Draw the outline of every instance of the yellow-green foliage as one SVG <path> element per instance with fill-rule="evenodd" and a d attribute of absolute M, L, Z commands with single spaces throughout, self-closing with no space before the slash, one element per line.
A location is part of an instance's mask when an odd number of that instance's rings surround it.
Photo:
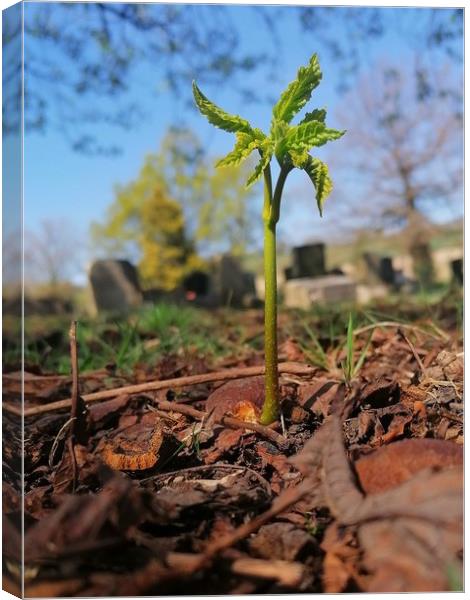
<path fill-rule="evenodd" d="M 169 195 L 161 177 L 148 158 L 136 180 L 128 185 L 117 190 L 115 200 L 109 209 L 105 224 L 94 224 L 92 230 L 93 238 L 98 244 L 107 248 L 108 252 L 116 256 L 125 250 L 131 251 L 139 257 L 138 268 L 144 287 L 158 287 L 168 290 L 174 289 L 188 272 L 197 268 L 203 268 L 204 263 L 197 255 L 186 235 L 184 214 L 181 205 Z"/>
<path fill-rule="evenodd" d="M 174 289 L 188 271 L 204 268 L 204 263 L 195 251 L 195 243 L 203 253 L 227 251 L 239 256 L 244 255 L 251 241 L 256 238 L 256 219 L 253 225 L 256 206 L 250 201 L 255 192 L 245 188 L 245 180 L 252 165 L 230 166 L 220 171 L 213 168 L 211 158 L 206 156 L 198 139 L 191 131 L 185 129 L 169 130 L 158 151 L 148 155 L 138 177 L 127 186 L 117 188 L 115 199 L 109 209 L 104 222 L 92 225 L 92 236 L 96 245 L 106 249 L 108 255 L 116 257 L 130 257 L 139 264 L 139 271 L 144 285 L 160 287 L 169 290 Z"/>

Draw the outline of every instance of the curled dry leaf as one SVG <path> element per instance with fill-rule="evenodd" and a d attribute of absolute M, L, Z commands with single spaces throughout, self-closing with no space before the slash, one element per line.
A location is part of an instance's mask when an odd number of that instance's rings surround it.
<path fill-rule="evenodd" d="M 357 487 L 343 447 L 341 423 L 337 417 L 330 417 L 298 456 L 293 461 L 312 483 L 320 486 L 311 497 L 312 507 L 327 506 L 340 525 L 353 527 L 357 534 L 363 554 L 362 563 L 371 576 L 364 591 L 443 591 L 449 588 L 447 573 L 450 564 L 461 570 L 460 556 L 463 546 L 462 530 L 463 516 L 463 466 L 448 467 L 437 472 L 431 468 L 427 468 L 414 475 L 407 481 L 383 492 L 363 497 Z"/>
<path fill-rule="evenodd" d="M 123 430 L 104 444 L 101 454 L 103 461 L 113 469 L 124 471 L 145 470 L 153 467 L 159 459 L 161 447 L 164 440 L 164 432 L 161 424 L 160 419 L 157 415 L 153 415 L 153 419 L 138 423 Z"/>
<path fill-rule="evenodd" d="M 106 535 L 102 533 L 105 526 L 111 527 L 117 534 L 123 534 L 130 527 L 144 519 L 146 514 L 142 491 L 137 488 L 130 479 L 126 479 L 120 475 L 114 474 L 98 494 L 78 495 L 65 495 L 58 506 L 45 517 L 36 523 L 26 532 L 24 550 L 26 562 L 32 562 L 52 556 L 59 556 L 64 552 L 71 554 L 76 547 L 78 553 L 83 552 L 83 545 L 90 544 Z"/>
<path fill-rule="evenodd" d="M 458 383 L 463 381 L 463 377 L 464 365 L 462 356 L 446 350 L 442 350 L 437 356 L 434 364 L 426 370 L 426 374 L 429 379 L 440 380 L 446 380 Z"/>
<path fill-rule="evenodd" d="M 214 513 L 226 512 L 231 515 L 248 510 L 253 513 L 259 512 L 271 497 L 271 491 L 268 482 L 256 472 L 251 469 L 226 465 L 215 465 L 189 468 L 170 473 L 162 474 L 145 480 L 145 488 L 151 491 L 154 502 L 154 508 L 159 517 L 161 523 L 170 523 L 174 525 L 177 519 L 183 518 L 192 519 L 196 518 L 200 521 L 201 515 L 213 517 Z"/>
<path fill-rule="evenodd" d="M 360 577 L 358 571 L 358 567 L 360 556 L 360 550 L 358 546 L 356 537 L 351 528 L 346 529 L 339 527 L 338 523 L 334 521 L 326 530 L 321 546 L 325 553 L 323 565 L 323 578 L 324 591 L 327 593 L 338 593 L 346 590 L 350 582 L 358 586 Z"/>
<path fill-rule="evenodd" d="M 295 526 L 294 524 L 285 522 L 276 522 L 262 526 L 257 534 L 250 540 L 249 545 L 255 556 L 266 559 L 277 559 L 289 561 L 293 561 L 297 559 L 307 551 L 311 551 L 314 545 L 314 538 L 303 529 Z"/>
<path fill-rule="evenodd" d="M 304 409 L 308 409 L 315 414 L 326 417 L 330 414 L 335 413 L 341 408 L 344 401 L 345 391 L 345 385 L 336 381 L 322 378 L 310 383 L 299 386 L 299 403 Z"/>
<path fill-rule="evenodd" d="M 220 429 L 213 445 L 208 451 L 203 452 L 203 459 L 206 464 L 211 464 L 222 458 L 226 453 L 237 447 L 241 439 L 245 434 L 244 429 Z"/>

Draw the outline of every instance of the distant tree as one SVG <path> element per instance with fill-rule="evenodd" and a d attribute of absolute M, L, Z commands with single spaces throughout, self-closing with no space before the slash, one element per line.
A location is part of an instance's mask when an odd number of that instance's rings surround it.
<path fill-rule="evenodd" d="M 263 99 L 264 86 L 260 85 L 256 96 L 246 89 L 244 74 L 256 70 L 261 77 L 272 78 L 271 66 L 277 64 L 287 41 L 283 39 L 282 24 L 287 18 L 299 23 L 320 54 L 328 53 L 337 65 L 337 82 L 340 89 L 350 87 L 370 57 L 370 43 L 391 34 L 429 58 L 428 63 L 420 65 L 415 74 L 418 95 L 425 96 L 431 88 L 432 63 L 436 54 L 445 55 L 456 62 L 463 59 L 463 8 L 419 8 L 288 6 L 231 7 L 214 5 L 77 2 L 25 3 L 25 124 L 27 130 L 44 131 L 52 127 L 60 130 L 77 152 L 117 154 L 119 146 L 108 146 L 97 139 L 94 130 L 98 122 L 127 129 L 145 120 L 145 101 L 131 102 L 127 95 L 130 88 L 143 90 L 139 97 L 153 99 L 166 92 L 185 99 L 189 81 L 196 77 L 206 87 L 223 83 L 229 76 L 236 89 L 248 101 Z M 246 10 L 259 27 L 271 35 L 272 43 L 258 52 L 246 51 L 243 45 L 243 33 L 233 20 L 234 10 Z M 9 17 L 11 13 L 6 13 L 4 24 L 4 52 L 20 45 L 21 26 Z M 4 86 L 3 107 L 17 105 L 21 96 L 21 86 Z M 21 53 L 15 51 L 5 64 L 7 73 L 5 80 L 21 73 Z M 8 118 L 4 119 L 3 132 L 15 131 L 20 116 L 11 110 L 4 110 Z M 155 71 L 155 79 L 149 82 L 139 78 L 139 68 L 150 64 Z"/>
<path fill-rule="evenodd" d="M 245 255 L 257 238 L 258 225 L 256 217 L 261 209 L 254 201 L 256 190 L 246 188 L 246 183 L 252 163 L 220 169 L 214 169 L 214 160 L 208 158 L 197 136 L 189 130 L 172 128 L 164 138 L 159 151 L 149 158 L 156 170 L 160 172 L 172 196 L 178 199 L 184 208 L 189 230 L 199 249 L 206 254 L 214 252 L 228 252 L 237 256 Z"/>
<path fill-rule="evenodd" d="M 371 43 L 392 36 L 396 47 L 421 57 L 413 66 L 414 91 L 417 101 L 423 100 L 435 93 L 446 91 L 445 83 L 434 77 L 434 67 L 436 60 L 446 58 L 455 64 L 461 64 L 463 60 L 463 9 L 448 7 L 437 8 L 429 7 L 368 7 L 352 6 L 336 7 L 304 6 L 299 8 L 300 21 L 304 31 L 315 35 L 315 43 L 330 55 L 338 66 L 337 81 L 340 90 L 345 91 L 354 87 L 359 73 L 371 67 L 377 56 L 371 49 Z"/>
<path fill-rule="evenodd" d="M 169 290 L 176 287 L 185 275 L 192 270 L 204 267 L 204 261 L 199 257 L 199 253 L 206 256 L 218 252 L 229 252 L 237 256 L 245 255 L 252 242 L 257 229 L 253 225 L 252 213 L 256 208 L 251 201 L 254 192 L 245 188 L 246 169 L 231 168 L 216 170 L 204 154 L 199 140 L 191 131 L 184 129 L 172 129 L 164 138 L 158 151 L 148 155 L 138 177 L 128 185 L 117 188 L 115 200 L 109 208 L 103 223 L 93 223 L 91 233 L 95 246 L 108 256 L 122 254 L 138 263 L 140 275 L 147 286 L 159 286 Z"/>
<path fill-rule="evenodd" d="M 93 130 L 98 122 L 127 129 L 145 120 L 145 102 L 132 102 L 127 95 L 132 84 L 133 90 L 143 85 L 138 73 L 142 65 L 151 65 L 156 75 L 150 84 L 143 83 L 145 90 L 141 97 L 154 98 L 163 92 L 170 92 L 176 97 L 182 97 L 188 82 L 197 74 L 209 84 L 219 85 L 229 76 L 254 70 L 266 59 L 263 53 L 244 52 L 239 43 L 240 33 L 233 25 L 230 11 L 225 6 L 211 5 L 93 2 L 85 3 L 46 2 L 26 5 L 24 26 L 25 38 L 24 68 L 25 76 L 25 129 L 43 131 L 52 126 L 62 131 L 75 150 L 82 152 L 115 154 L 121 149 L 98 140 Z M 20 32 L 12 26 L 8 30 L 5 45 L 13 42 Z M 261 24 L 270 19 L 253 6 L 253 13 L 259 13 Z M 8 129 L 10 123 L 6 122 L 3 128 Z M 242 83 L 238 90 L 244 94 Z M 22 91 L 10 90 L 13 95 Z M 14 68 L 21 68 L 19 60 Z"/>
<path fill-rule="evenodd" d="M 104 224 L 93 223 L 92 228 L 92 236 L 96 244 L 104 249 L 105 253 L 112 256 L 122 253 L 137 262 L 140 276 L 145 287 L 158 287 L 168 290 L 174 289 L 190 271 L 203 267 L 203 262 L 197 255 L 186 233 L 184 214 L 181 205 L 169 195 L 160 173 L 154 169 L 150 159 L 147 159 L 137 179 L 126 186 L 117 189 L 114 203 L 110 207 Z"/>
<path fill-rule="evenodd" d="M 407 248 L 415 259 L 415 271 L 425 282 L 431 278 L 430 253 L 425 249 L 433 232 L 429 217 L 431 212 L 461 200 L 463 131 L 460 104 L 453 95 L 435 91 L 425 99 L 418 100 L 414 93 L 414 80 L 411 72 L 404 67 L 393 65 L 380 65 L 362 78 L 345 100 L 343 108 L 338 115 L 339 124 L 349 130 L 344 143 L 349 149 L 336 162 L 338 167 L 342 166 L 345 179 L 349 173 L 351 184 L 358 190 L 357 197 L 347 199 L 347 203 L 361 225 L 368 221 L 374 227 L 404 229 Z M 435 69 L 434 77 L 450 89 L 459 89 L 459 76 L 445 65 Z"/>
<path fill-rule="evenodd" d="M 45 283 L 53 290 L 60 284 L 70 280 L 80 268 L 83 249 L 71 223 L 62 219 L 50 219 L 42 221 L 37 229 L 24 232 L 24 270 L 25 284 L 34 283 Z"/>

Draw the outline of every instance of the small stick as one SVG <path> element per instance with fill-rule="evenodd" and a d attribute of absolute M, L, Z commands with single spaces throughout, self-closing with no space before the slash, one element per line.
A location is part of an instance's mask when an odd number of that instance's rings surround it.
<path fill-rule="evenodd" d="M 71 406 L 70 423 L 71 421 L 70 433 L 68 441 L 68 446 L 72 461 L 72 469 L 73 473 L 72 482 L 72 488 L 74 492 L 78 478 L 78 469 L 75 451 L 75 439 L 76 421 L 78 416 L 79 404 L 79 380 L 77 342 L 76 335 L 77 323 L 76 321 L 72 321 L 69 333 L 70 343 L 70 351 L 72 378 L 72 389 Z"/>
<path fill-rule="evenodd" d="M 365 332 L 375 328 L 388 327 L 407 329 L 417 331 L 423 334 L 431 337 L 435 339 L 443 339 L 448 341 L 449 337 L 442 330 L 438 330 L 439 335 L 432 334 L 432 333 L 420 327 L 403 323 L 390 321 L 385 321 L 381 322 L 376 322 L 370 325 L 359 328 L 354 331 L 354 335 L 358 335 Z"/>
<path fill-rule="evenodd" d="M 285 446 L 287 440 L 271 428 L 257 423 L 244 421 L 228 416 L 223 416 L 219 421 L 221 424 L 234 429 L 248 429 L 256 432 L 279 446 Z M 201 421 L 209 415 L 205 412 L 197 410 L 192 407 L 185 404 L 181 404 L 168 401 L 155 399 L 154 401 L 161 410 L 171 412 L 177 412 Z"/>
<path fill-rule="evenodd" d="M 108 399 L 123 394 L 136 394 L 164 389 L 185 387 L 205 383 L 224 381 L 255 376 L 264 374 L 265 366 L 256 366 L 236 369 L 229 369 L 216 372 L 157 381 L 153 381 L 106 390 L 83 395 L 82 399 L 86 402 L 94 402 Z M 27 417 L 71 407 L 71 398 L 29 408 L 24 411 L 24 416 Z M 279 363 L 279 373 L 308 376 L 315 372 L 315 368 L 304 364 L 292 362 Z M 6 402 L 2 406 L 9 412 L 21 416 L 21 408 Z"/>
<path fill-rule="evenodd" d="M 273 442 L 278 446 L 285 447 L 287 442 L 286 438 L 271 429 L 270 426 L 265 426 L 258 423 L 249 422 L 226 416 L 221 419 L 222 424 L 235 429 L 242 428 L 252 430 Z"/>
<path fill-rule="evenodd" d="M 240 558 L 235 560 L 231 565 L 231 571 L 236 574 L 263 579 L 270 579 L 278 581 L 282 585 L 292 587 L 298 586 L 302 581 L 305 571 L 304 565 L 298 562 L 292 562 L 284 560 L 265 560 L 257 558 Z"/>
<path fill-rule="evenodd" d="M 425 368 L 415 348 L 411 342 L 405 334 L 401 329 L 398 329 L 398 333 L 406 343 L 410 349 L 420 369 L 422 374 L 426 373 L 425 372 Z"/>
<path fill-rule="evenodd" d="M 204 552 L 198 555 L 191 555 L 183 554 L 184 558 L 191 556 L 190 566 L 188 564 L 188 572 L 194 572 L 207 566 L 216 555 L 232 546 L 256 531 L 263 525 L 301 499 L 312 491 L 312 481 L 307 479 L 295 487 L 284 490 L 273 502 L 270 508 L 250 521 L 241 525 L 232 532 L 208 544 Z M 179 553 L 170 553 L 167 557 L 168 562 L 175 565 L 180 563 L 179 559 Z"/>

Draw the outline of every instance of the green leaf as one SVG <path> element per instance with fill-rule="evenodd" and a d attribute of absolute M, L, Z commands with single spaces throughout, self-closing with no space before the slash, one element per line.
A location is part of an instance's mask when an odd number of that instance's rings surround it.
<path fill-rule="evenodd" d="M 309 150 L 313 147 L 321 146 L 328 142 L 339 138 L 346 132 L 333 129 L 327 128 L 325 124 L 319 121 L 310 121 L 291 128 L 291 129 L 286 135 L 283 144 L 285 150 L 290 151 L 290 150 L 301 151 L 305 148 Z"/>
<path fill-rule="evenodd" d="M 330 177 L 327 165 L 318 159 L 310 157 L 306 165 L 303 167 L 309 176 L 315 188 L 317 204 L 321 217 L 322 215 L 324 202 L 331 192 L 333 187 L 332 181 Z"/>
<path fill-rule="evenodd" d="M 250 176 L 246 184 L 247 188 L 254 184 L 261 176 L 264 170 L 270 162 L 272 156 L 273 150 L 273 143 L 270 138 L 266 138 L 260 149 L 261 156 L 260 160 L 256 166 L 254 172 Z"/>
<path fill-rule="evenodd" d="M 293 116 L 303 108 L 310 98 L 313 91 L 321 81 L 322 75 L 317 55 L 315 53 L 311 58 L 307 66 L 299 68 L 296 80 L 290 83 L 273 109 L 273 115 L 274 119 L 284 121 L 288 123 L 292 120 Z"/>
<path fill-rule="evenodd" d="M 289 151 L 290 157 L 294 166 L 298 168 L 303 169 L 307 163 L 310 157 L 308 153 L 308 148 L 303 148 L 298 150 L 293 149 Z"/>
<path fill-rule="evenodd" d="M 307 112 L 302 120 L 299 124 L 299 125 L 312 121 L 318 121 L 323 123 L 325 122 L 326 114 L 326 109 L 314 109 L 313 111 L 309 112 Z"/>
<path fill-rule="evenodd" d="M 193 93 L 195 101 L 200 111 L 208 120 L 212 124 L 228 132 L 240 132 L 251 133 L 254 131 L 248 121 L 237 115 L 232 115 L 224 111 L 208 99 L 200 90 L 195 82 L 193 80 Z"/>
<path fill-rule="evenodd" d="M 265 138 L 264 134 L 259 129 L 255 129 L 252 133 L 237 132 L 236 137 L 237 141 L 233 150 L 223 158 L 216 163 L 216 167 L 236 166 L 249 156 L 253 150 L 260 148 Z"/>

